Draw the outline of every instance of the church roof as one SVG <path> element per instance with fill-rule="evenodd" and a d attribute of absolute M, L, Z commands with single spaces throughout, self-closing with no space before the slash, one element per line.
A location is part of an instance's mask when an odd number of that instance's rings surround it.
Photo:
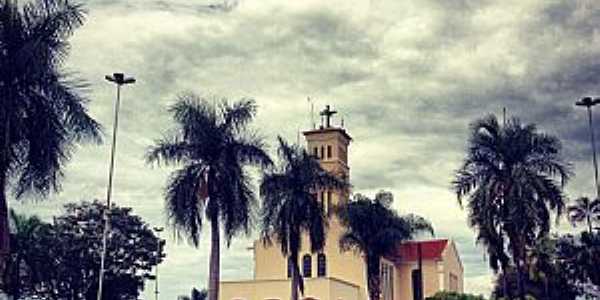
<path fill-rule="evenodd" d="M 441 259 L 443 252 L 446 248 L 448 244 L 448 239 L 440 239 L 438 240 L 414 241 L 406 242 L 400 245 L 396 251 L 395 259 L 403 261 L 417 261 L 419 258 L 419 245 L 421 248 L 421 256 L 423 260 L 434 260 Z"/>
<path fill-rule="evenodd" d="M 319 134 L 331 132 L 338 132 L 342 134 L 347 140 L 352 141 L 352 139 L 345 129 L 338 127 L 320 127 L 320 128 L 309 130 L 303 132 L 304 135 L 307 136 L 315 134 Z"/>

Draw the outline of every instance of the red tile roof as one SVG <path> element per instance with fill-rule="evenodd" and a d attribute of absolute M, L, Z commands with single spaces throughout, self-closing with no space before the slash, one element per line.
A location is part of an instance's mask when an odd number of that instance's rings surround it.
<path fill-rule="evenodd" d="M 441 259 L 442 254 L 448 243 L 448 239 L 442 239 L 438 240 L 414 241 L 406 242 L 400 245 L 396 251 L 393 259 L 397 261 L 417 261 L 419 258 L 419 246 L 420 244 L 422 259 L 425 260 L 434 260 Z"/>

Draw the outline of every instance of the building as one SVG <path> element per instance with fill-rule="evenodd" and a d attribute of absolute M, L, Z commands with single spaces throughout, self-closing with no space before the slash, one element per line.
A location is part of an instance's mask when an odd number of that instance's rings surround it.
<path fill-rule="evenodd" d="M 422 265 L 424 297 L 441 290 L 463 292 L 463 268 L 455 245 L 451 240 L 442 239 L 407 243 L 399 245 L 395 254 L 382 260 L 382 300 L 416 300 L 414 291 L 418 286 L 419 265 Z M 341 252 L 337 241 L 344 230 L 335 216 L 331 214 L 332 208 L 349 197 L 349 191 L 322 190 L 317 193 L 318 202 L 322 200 L 326 211 L 330 216 L 326 247 L 322 253 L 313 254 L 306 248 L 300 252 L 300 264 L 305 283 L 304 299 L 327 300 L 367 300 L 366 279 L 364 261 L 360 254 L 352 252 Z M 281 254 L 279 245 L 266 246 L 260 241 L 255 241 L 253 246 L 254 256 L 254 278 L 250 280 L 221 282 L 220 300 L 282 300 L 289 299 L 291 293 L 290 274 L 286 258 Z M 304 132 L 308 150 L 319 159 L 324 169 L 338 176 L 349 178 L 348 147 L 352 139 L 343 127 L 330 126 L 330 117 L 336 113 L 327 107 L 321 114 L 324 118 L 325 124 L 316 129 Z M 309 245 L 307 238 L 302 245 Z"/>

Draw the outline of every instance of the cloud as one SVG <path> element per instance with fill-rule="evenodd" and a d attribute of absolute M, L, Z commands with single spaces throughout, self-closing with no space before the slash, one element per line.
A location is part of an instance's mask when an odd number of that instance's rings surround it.
<path fill-rule="evenodd" d="M 504 106 L 509 117 L 519 117 L 522 121 L 538 123 L 540 130 L 557 135 L 563 142 L 566 155 L 574 164 L 577 175 L 567 188 L 568 196 L 593 195 L 586 112 L 572 106 L 580 96 L 597 93 L 600 77 L 600 40 L 596 25 L 600 20 L 598 4 L 590 0 L 564 1 L 481 1 L 457 0 L 393 1 L 389 0 L 353 1 L 199 1 L 86 1 L 89 14 L 86 24 L 75 33 L 67 67 L 91 83 L 91 113 L 109 129 L 112 123 L 114 87 L 103 81 L 103 76 L 119 70 L 137 77 L 138 83 L 123 89 L 114 199 L 121 205 L 128 205 L 154 225 L 165 225 L 162 190 L 170 169 L 148 167 L 143 160 L 144 150 L 171 125 L 166 109 L 180 92 L 190 90 L 206 95 L 220 95 L 233 99 L 249 96 L 256 99 L 260 109 L 254 126 L 266 136 L 273 150 L 276 134 L 295 142 L 298 132 L 310 128 L 308 95 L 314 100 L 317 108 L 330 103 L 339 111 L 353 140 L 350 150 L 351 178 L 356 192 L 372 192 L 382 188 L 395 191 L 397 207 L 403 213 L 414 212 L 432 220 L 439 235 L 456 239 L 465 265 L 467 291 L 489 293 L 490 275 L 481 249 L 475 245 L 473 232 L 467 227 L 465 212 L 460 209 L 450 189 L 453 171 L 461 165 L 470 122 L 491 112 L 500 115 Z M 44 202 L 16 204 L 17 209 L 49 217 L 59 213 L 62 202 L 105 197 L 109 145 L 81 147 L 69 165 L 63 192 Z M 168 299 L 206 285 L 208 242 L 205 236 L 198 250 L 169 240 L 167 261 L 161 267 L 161 291 Z M 252 255 L 245 249 L 252 237 L 236 239 L 230 249 L 223 249 L 223 276 L 227 279 L 249 278 L 252 270 Z"/>

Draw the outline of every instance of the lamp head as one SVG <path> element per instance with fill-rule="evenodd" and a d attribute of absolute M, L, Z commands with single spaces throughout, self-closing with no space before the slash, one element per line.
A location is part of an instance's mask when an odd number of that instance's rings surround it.
<path fill-rule="evenodd" d="M 593 105 L 593 101 L 591 97 L 584 97 L 575 103 L 576 106 L 584 106 L 589 107 Z"/>
<path fill-rule="evenodd" d="M 124 74 L 122 73 L 113 73 L 113 75 L 107 75 L 106 74 L 105 79 L 118 85 L 131 84 L 135 83 L 135 78 L 131 77 L 126 78 Z"/>

